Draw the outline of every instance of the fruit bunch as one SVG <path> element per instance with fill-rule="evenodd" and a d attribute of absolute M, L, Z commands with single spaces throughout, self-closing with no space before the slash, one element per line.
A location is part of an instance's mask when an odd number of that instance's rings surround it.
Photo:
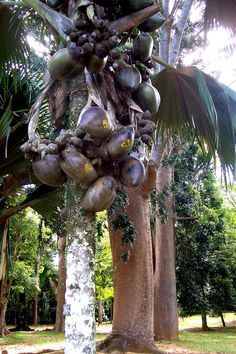
<path fill-rule="evenodd" d="M 155 30 L 164 22 L 160 14 L 152 16 L 138 26 L 140 30 L 136 35 L 124 33 L 114 27 L 114 21 L 120 21 L 119 16 L 141 10 L 153 4 L 153 0 L 94 0 L 94 17 L 88 16 L 85 5 L 81 10 L 79 17 L 74 20 L 74 24 L 70 31 L 68 45 L 54 54 L 50 61 L 48 66 L 51 76 L 58 80 L 69 80 L 82 73 L 86 66 L 91 75 L 100 75 L 100 79 L 105 81 L 103 76 L 105 72 L 115 85 L 116 101 L 120 102 L 117 107 L 115 123 L 106 110 L 92 103 L 90 107 L 85 107 L 78 118 L 78 124 L 76 130 L 61 130 L 60 135 L 53 141 L 38 138 L 34 138 L 25 143 L 21 148 L 27 158 L 31 158 L 33 170 L 37 178 L 43 183 L 54 186 L 62 185 L 68 177 L 76 181 L 86 191 L 81 205 L 85 210 L 96 211 L 108 209 L 115 199 L 117 187 L 120 184 L 130 188 L 139 186 L 145 179 L 145 165 L 140 158 L 130 155 L 136 141 L 151 146 L 155 125 L 152 119 L 153 114 L 157 112 L 160 102 L 159 92 L 151 84 L 149 77 L 152 66 L 151 57 L 153 49 L 153 39 L 147 32 Z M 132 102 L 139 106 L 138 110 L 129 109 Z M 117 47 L 118 42 L 123 45 Z"/>

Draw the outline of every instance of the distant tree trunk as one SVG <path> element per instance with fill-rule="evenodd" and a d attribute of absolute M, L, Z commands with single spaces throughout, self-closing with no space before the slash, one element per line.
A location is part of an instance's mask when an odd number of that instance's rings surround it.
<path fill-rule="evenodd" d="M 207 316 L 205 311 L 202 311 L 201 315 L 202 323 L 202 330 L 205 331 L 209 331 L 209 328 L 207 324 Z"/>
<path fill-rule="evenodd" d="M 11 280 L 10 280 L 5 277 L 5 278 L 0 281 L 0 336 L 5 336 L 5 335 L 10 333 L 6 328 L 6 314 L 7 306 L 9 301 L 11 285 Z"/>
<path fill-rule="evenodd" d="M 83 193 L 80 186 L 75 182 L 69 179 L 66 186 L 67 233 L 67 269 L 66 292 L 66 303 L 64 307 L 65 323 L 65 335 L 66 339 L 65 348 L 65 354 L 79 353 L 80 354 L 96 354 L 95 337 L 95 295 L 94 272 L 94 246 L 95 224 L 95 217 L 94 213 L 85 212 L 80 206 Z M 70 127 L 75 128 L 79 113 L 86 104 L 87 100 L 87 87 L 83 76 L 78 79 L 71 82 L 70 91 Z"/>
<path fill-rule="evenodd" d="M 103 320 L 102 322 L 103 308 L 103 303 L 102 299 L 98 299 L 98 325 L 102 324 Z"/>
<path fill-rule="evenodd" d="M 28 316 L 26 300 L 25 293 L 21 293 L 19 294 L 18 303 L 18 307 L 16 323 L 16 327 L 12 328 L 11 331 L 35 331 L 27 325 L 28 320 Z"/>
<path fill-rule="evenodd" d="M 128 190 L 129 202 L 127 209 L 127 214 L 134 224 L 137 232 L 137 238 L 130 250 L 131 254 L 130 258 L 125 264 L 121 259 L 122 254 L 129 249 L 121 244 L 121 230 L 114 231 L 110 225 L 110 233 L 113 263 L 114 295 L 113 323 L 111 335 L 104 341 L 99 344 L 98 349 L 103 352 L 116 351 L 120 353 L 132 352 L 141 353 L 163 353 L 155 347 L 153 333 L 153 274 L 152 249 L 150 227 L 150 208 L 148 194 L 141 188 Z"/>
<path fill-rule="evenodd" d="M 33 325 L 37 325 L 38 323 L 38 296 L 35 296 L 35 297 L 33 301 L 33 322 L 32 320 Z"/>
<path fill-rule="evenodd" d="M 66 239 L 66 230 L 62 230 L 64 231 L 59 235 L 58 236 L 58 258 L 59 256 L 58 265 L 58 279 L 57 296 L 56 294 L 57 302 L 56 315 L 56 319 L 54 327 L 54 331 L 59 332 L 63 332 L 65 328 L 65 320 L 63 312 L 63 307 L 65 303 L 66 280 L 66 261 L 65 257 Z"/>
<path fill-rule="evenodd" d="M 170 193 L 165 199 L 167 211 L 167 218 L 166 223 L 162 223 L 159 216 L 157 219 L 155 246 L 155 253 L 156 257 L 154 277 L 154 336 L 156 340 L 163 339 L 173 339 L 178 338 L 178 317 L 176 293 L 175 257 L 175 240 L 174 233 L 172 196 Z M 157 192 L 161 193 L 165 187 L 169 187 L 172 180 L 172 168 L 168 167 L 160 167 L 157 172 Z"/>
<path fill-rule="evenodd" d="M 226 327 L 226 324 L 224 319 L 223 312 L 220 312 L 220 316 L 222 323 L 223 327 Z"/>

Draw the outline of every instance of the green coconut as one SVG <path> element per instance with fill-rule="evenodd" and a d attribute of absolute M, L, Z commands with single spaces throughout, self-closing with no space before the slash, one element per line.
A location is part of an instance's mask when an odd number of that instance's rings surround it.
<path fill-rule="evenodd" d="M 86 62 L 86 67 L 90 73 L 95 74 L 99 73 L 103 70 L 105 66 L 107 61 L 107 57 L 103 58 L 98 57 L 96 54 L 92 54 L 88 59 L 87 64 Z"/>
<path fill-rule="evenodd" d="M 156 13 L 150 17 L 145 21 L 141 23 L 137 28 L 144 32 L 153 32 L 155 31 L 163 25 L 165 21 L 165 19 L 162 15 L 161 13 Z"/>
<path fill-rule="evenodd" d="M 134 90 L 132 97 L 136 104 L 137 103 L 144 112 L 148 111 L 152 114 L 153 114 L 157 112 L 160 104 L 160 95 L 157 89 L 152 86 L 152 85 L 145 82 L 142 82 L 141 84 L 135 92 Z"/>
<path fill-rule="evenodd" d="M 84 68 L 84 64 L 76 62 L 71 56 L 69 53 L 68 48 L 63 48 L 58 51 L 53 55 L 49 61 L 48 65 L 48 69 L 50 74 L 52 78 L 62 81 L 67 81 L 79 75 L 83 72 Z"/>
<path fill-rule="evenodd" d="M 61 153 L 61 167 L 64 172 L 71 178 L 77 182 L 88 186 L 92 183 L 97 179 L 98 175 L 93 166 L 91 162 L 87 157 L 82 154 L 74 147 L 70 145 L 65 148 Z"/>
<path fill-rule="evenodd" d="M 64 172 L 62 170 L 60 164 L 60 160 L 58 155 L 51 154 L 47 154 L 42 160 L 39 154 L 32 163 L 32 167 L 35 175 L 42 183 L 51 186 L 61 186 L 66 180 L 66 176 Z"/>
<path fill-rule="evenodd" d="M 132 156 L 126 156 L 119 161 L 120 175 L 120 179 L 121 183 L 127 187 L 136 187 L 140 185 L 144 180 L 145 174 L 145 168 L 142 162 L 138 159 Z"/>
<path fill-rule="evenodd" d="M 141 75 L 138 69 L 133 66 L 129 65 L 126 65 L 122 67 L 118 67 L 115 73 L 115 78 L 121 88 L 130 92 L 135 91 L 141 83 L 142 79 Z"/>
<path fill-rule="evenodd" d="M 152 53 L 154 44 L 153 39 L 148 33 L 142 33 L 135 37 L 133 43 L 133 48 L 132 52 L 135 59 L 139 61 L 144 62 L 149 59 Z"/>
<path fill-rule="evenodd" d="M 109 176 L 105 176 L 97 179 L 88 189 L 82 201 L 81 206 L 84 209 L 88 211 L 98 212 L 109 208 L 113 202 L 116 196 L 116 182 L 114 178 Z"/>
<path fill-rule="evenodd" d="M 133 146 L 134 142 L 135 134 L 135 130 L 133 126 L 127 126 L 113 134 L 106 144 L 103 146 L 105 154 L 105 158 L 112 159 L 110 160 L 115 160 L 119 159 L 123 156 L 128 154 L 131 150 Z"/>
<path fill-rule="evenodd" d="M 92 136 L 90 137 L 99 138 L 104 138 L 106 137 L 112 132 L 113 128 L 112 123 L 107 112 L 103 109 L 97 106 L 92 106 L 84 111 L 80 117 L 79 121 L 78 126 L 81 129 L 85 132 L 90 134 Z"/>

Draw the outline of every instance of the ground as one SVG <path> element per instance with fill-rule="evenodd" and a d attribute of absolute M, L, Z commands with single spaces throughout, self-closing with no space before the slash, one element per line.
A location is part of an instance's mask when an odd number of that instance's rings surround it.
<path fill-rule="evenodd" d="M 235 353 L 236 343 L 236 314 L 228 314 L 226 317 L 228 327 L 226 330 L 222 328 L 219 319 L 210 317 L 209 322 L 213 331 L 209 334 L 202 332 L 199 327 L 201 322 L 199 316 L 193 316 L 190 318 L 180 320 L 180 329 L 184 330 L 181 335 L 181 343 L 178 342 L 172 343 L 166 341 L 163 343 L 157 343 L 158 347 L 165 353 L 180 354 L 216 354 Z M 35 332 L 31 332 L 26 336 L 26 332 L 21 332 L 17 335 L 16 340 L 4 338 L 0 339 L 0 354 L 41 354 L 45 353 L 52 354 L 63 354 L 64 340 L 63 334 L 52 333 L 51 331 L 45 331 L 46 327 L 39 326 Z M 182 347 L 188 347 L 187 343 L 194 342 L 196 339 L 196 333 L 199 333 L 198 338 L 202 344 L 208 336 L 210 342 L 215 344 L 214 349 L 211 346 L 206 349 L 202 347 L 197 348 L 201 351 L 184 348 Z M 102 325 L 97 328 L 97 332 L 99 335 L 99 339 L 103 339 L 111 331 L 111 325 Z M 120 354 L 122 353 L 115 352 L 112 354 Z M 103 354 L 98 352 L 97 354 Z"/>

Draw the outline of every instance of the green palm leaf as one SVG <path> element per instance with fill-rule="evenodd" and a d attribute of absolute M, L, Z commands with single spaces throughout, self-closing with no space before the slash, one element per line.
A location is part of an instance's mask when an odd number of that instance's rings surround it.
<path fill-rule="evenodd" d="M 169 68 L 165 69 L 153 78 L 153 84 L 159 91 L 161 98 L 161 103 L 158 113 L 153 117 L 157 124 L 157 128 L 162 134 L 169 130 L 172 133 L 177 132 L 181 134 L 183 127 L 187 126 L 194 130 L 199 139 L 204 139 L 212 156 L 217 152 L 220 159 L 223 169 L 235 172 L 235 145 L 234 136 L 236 117 L 236 100 L 234 94 L 229 95 L 229 92 L 213 78 L 194 67 L 184 67 L 179 69 Z"/>
<path fill-rule="evenodd" d="M 6 6 L 0 3 L 0 21 L 1 25 L 0 38 L 0 49 L 1 47 L 0 56 L 0 80 L 4 76 L 11 71 L 12 68 L 17 68 L 20 72 L 24 69 L 26 62 L 26 57 L 28 53 L 28 44 L 27 44 L 25 31 L 22 23 L 16 15 Z"/>

